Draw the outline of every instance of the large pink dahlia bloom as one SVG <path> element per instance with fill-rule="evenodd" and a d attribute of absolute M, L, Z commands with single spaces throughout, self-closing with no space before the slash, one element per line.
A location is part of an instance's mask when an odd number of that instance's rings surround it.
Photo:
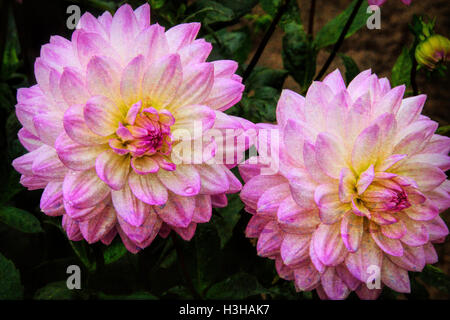
<path fill-rule="evenodd" d="M 427 263 L 435 263 L 438 259 L 433 243 L 443 242 L 448 232 L 447 226 L 438 214 L 450 206 L 450 184 L 444 172 L 450 168 L 450 138 L 434 134 L 438 124 L 420 113 L 427 97 L 422 95 L 403 99 L 405 86 L 391 88 L 388 79 L 380 79 L 369 70 L 362 72 L 347 87 L 337 69 L 322 82 L 313 82 L 305 98 L 289 90 L 283 90 L 277 108 L 277 125 L 260 125 L 258 144 L 259 159 L 251 158 L 239 168 L 246 182 L 241 193 L 247 211 L 253 214 L 246 231 L 248 237 L 258 238 L 257 247 L 258 254 L 275 260 L 279 277 L 295 281 L 296 289 L 308 291 L 315 288 L 322 299 L 344 299 L 354 290 L 363 299 L 377 298 L 384 284 L 397 292 L 410 292 L 409 271 L 421 271 Z M 269 154 L 264 150 L 275 150 L 276 139 L 266 139 L 277 135 L 267 134 L 268 130 L 279 130 L 279 151 Z M 262 173 L 269 162 L 279 162 L 279 172 L 275 174 Z"/>
<path fill-rule="evenodd" d="M 41 210 L 49 216 L 63 215 L 63 226 L 71 240 L 86 239 L 90 244 L 99 240 L 108 245 L 118 232 L 129 251 L 135 252 L 149 245 L 158 233 L 164 237 L 172 230 L 188 241 L 193 235 L 197 224 L 210 220 L 212 206 L 226 206 L 226 193 L 240 191 L 241 185 L 228 168 L 236 163 L 210 162 L 217 157 L 216 151 L 226 139 L 217 134 L 227 131 L 227 138 L 240 134 L 248 123 L 241 119 L 228 116 L 222 112 L 240 100 L 243 89 L 240 77 L 235 74 L 237 63 L 233 61 L 204 62 L 212 49 L 211 44 L 201 39 L 195 40 L 200 27 L 199 23 L 180 24 L 166 31 L 157 24 L 150 25 L 150 7 L 146 4 L 133 11 L 129 5 L 120 6 L 113 18 L 107 11 L 97 19 L 88 13 L 83 15 L 70 41 L 58 36 L 51 37 L 50 43 L 43 46 L 35 65 L 36 86 L 18 90 L 16 112 L 23 127 L 19 133 L 20 140 L 29 153 L 13 161 L 13 167 L 22 174 L 21 183 L 30 189 L 44 189 L 40 204 Z M 192 151 L 197 160 L 189 162 L 179 153 L 176 157 L 174 151 L 183 141 L 205 142 L 207 148 L 199 147 Z M 237 148 L 228 147 L 225 152 L 229 159 L 237 160 L 237 153 L 233 158 L 228 154 Z M 215 140 L 206 139 L 211 129 L 216 132 Z"/>

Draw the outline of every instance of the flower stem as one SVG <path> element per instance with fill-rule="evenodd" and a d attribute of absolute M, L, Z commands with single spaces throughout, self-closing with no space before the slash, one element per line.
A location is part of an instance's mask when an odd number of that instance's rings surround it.
<path fill-rule="evenodd" d="M 308 34 L 312 36 L 313 35 L 314 23 L 315 12 L 316 4 L 316 0 L 311 0 L 310 10 L 309 15 L 308 30 Z"/>
<path fill-rule="evenodd" d="M 267 44 L 274 32 L 278 23 L 286 10 L 288 6 L 288 0 L 284 0 L 280 6 L 275 16 L 272 21 L 256 51 L 249 64 L 245 70 L 243 74 L 243 82 L 246 81 L 256 65 L 262 54 Z"/>
<path fill-rule="evenodd" d="M 334 46 L 330 55 L 320 71 L 319 72 L 315 79 L 316 81 L 321 79 L 323 75 L 324 75 L 334 59 L 342 44 L 348 31 L 350 28 L 364 0 L 358 0 L 358 1 L 354 7 L 337 41 Z"/>
<path fill-rule="evenodd" d="M 192 280 L 186 267 L 183 253 L 178 241 L 177 236 L 176 234 L 172 232 L 171 235 L 172 240 L 177 254 L 179 264 L 183 274 L 187 287 L 195 299 L 202 299 L 202 298 L 196 290 L 193 284 Z"/>

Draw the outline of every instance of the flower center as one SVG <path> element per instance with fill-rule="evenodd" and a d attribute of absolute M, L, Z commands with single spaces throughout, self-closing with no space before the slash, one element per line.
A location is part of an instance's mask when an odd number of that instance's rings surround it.
<path fill-rule="evenodd" d="M 174 118 L 170 112 L 166 110 L 162 110 L 158 111 L 152 107 L 141 110 L 141 104 L 140 102 L 133 105 L 130 109 L 128 113 L 124 124 L 120 122 L 118 128 L 115 133 L 115 137 L 109 140 L 109 144 L 114 151 L 121 155 L 129 154 L 134 158 L 146 156 L 152 156 L 156 154 L 165 155 L 170 154 L 172 147 L 172 139 L 170 127 L 175 122 Z"/>
<path fill-rule="evenodd" d="M 398 212 L 411 206 L 411 204 L 409 203 L 407 194 L 404 189 L 400 185 L 390 179 L 385 181 L 378 181 L 369 186 L 366 191 L 362 194 L 361 199 L 366 207 L 371 211 L 388 212 L 393 213 Z"/>

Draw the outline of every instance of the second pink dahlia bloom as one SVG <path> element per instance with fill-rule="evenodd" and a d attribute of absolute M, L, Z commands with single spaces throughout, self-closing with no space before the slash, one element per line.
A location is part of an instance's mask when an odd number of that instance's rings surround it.
<path fill-rule="evenodd" d="M 259 159 L 252 158 L 240 167 L 241 174 L 246 182 L 241 193 L 247 211 L 253 214 L 246 231 L 248 237 L 257 238 L 258 255 L 275 260 L 278 273 L 282 278 L 295 281 L 296 289 L 306 291 L 316 289 L 322 299 L 345 299 L 353 290 L 363 299 L 377 298 L 383 285 L 399 292 L 410 292 L 409 271 L 421 271 L 426 264 L 435 263 L 439 260 L 432 243 L 442 243 L 449 232 L 439 214 L 450 206 L 450 184 L 444 172 L 450 168 L 450 138 L 434 134 L 439 124 L 420 114 L 427 96 L 422 95 L 403 99 L 405 86 L 391 88 L 388 79 L 380 79 L 369 70 L 362 72 L 347 87 L 337 69 L 322 82 L 313 82 L 305 97 L 288 90 L 283 91 L 277 107 L 277 125 L 261 125 L 258 142 Z M 268 155 L 264 150 L 275 150 L 276 139 L 262 139 L 262 133 L 269 130 L 279 130 L 279 151 Z M 268 160 L 279 163 L 279 173 L 261 172 L 267 167 Z M 277 135 L 264 134 L 265 138 Z"/>
<path fill-rule="evenodd" d="M 50 43 L 43 46 L 35 65 L 36 86 L 18 90 L 16 112 L 23 127 L 19 133 L 20 140 L 29 153 L 13 161 L 14 168 L 22 174 L 21 183 L 29 189 L 44 189 L 40 204 L 41 210 L 49 216 L 63 215 L 63 226 L 71 240 L 85 239 L 90 243 L 100 241 L 108 245 L 118 232 L 129 251 L 135 252 L 149 245 L 158 234 L 165 237 L 172 229 L 187 241 L 193 237 L 197 224 L 207 222 L 211 216 L 212 206 L 225 206 L 227 199 L 225 194 L 240 191 L 241 185 L 228 168 L 235 164 L 207 164 L 225 139 L 217 138 L 212 142 L 204 137 L 210 130 L 240 132 L 249 123 L 244 120 L 226 115 L 222 112 L 240 100 L 243 89 L 240 77 L 235 74 L 237 63 L 232 61 L 205 62 L 212 48 L 211 44 L 201 39 L 195 39 L 200 27 L 199 23 L 180 24 L 166 31 L 157 24 L 150 25 L 150 7 L 146 4 L 133 11 L 129 5 L 120 6 L 113 18 L 107 11 L 97 19 L 88 13 L 83 15 L 70 41 L 58 36 L 51 37 Z M 209 148 L 195 148 L 197 159 L 195 163 L 176 162 L 174 152 L 181 139 L 205 142 Z M 225 152 L 238 152 L 233 148 Z"/>

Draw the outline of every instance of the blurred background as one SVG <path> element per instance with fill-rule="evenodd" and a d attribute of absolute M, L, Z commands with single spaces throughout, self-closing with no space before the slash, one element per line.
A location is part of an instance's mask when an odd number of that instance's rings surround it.
<path fill-rule="evenodd" d="M 34 85 L 33 65 L 42 45 L 48 42 L 51 35 L 60 35 L 70 39 L 72 31 L 67 28 L 67 7 L 74 4 L 96 16 L 107 10 L 113 12 L 123 3 L 128 2 L 135 8 L 146 1 L 60 0 L 0 0 L 0 147 L 2 156 L 0 164 L 0 299 L 123 299 L 192 298 L 191 281 L 202 298 L 300 299 L 317 299 L 316 293 L 296 293 L 292 284 L 278 278 L 272 261 L 257 257 L 254 243 L 244 237 L 244 230 L 249 218 L 238 198 L 230 196 L 228 208 L 215 210 L 211 224 L 201 226 L 191 243 L 176 243 L 158 238 L 150 247 L 137 255 L 128 254 L 119 240 L 109 247 L 69 242 L 61 229 L 59 219 L 46 217 L 39 211 L 39 199 L 42 191 L 27 191 L 18 184 L 19 176 L 11 167 L 11 161 L 25 152 L 16 137 L 20 126 L 14 114 L 17 88 Z M 182 22 L 198 21 L 203 23 L 199 37 L 204 37 L 215 45 L 210 59 L 234 59 L 240 63 L 239 73 L 244 76 L 247 86 L 243 99 L 231 112 L 255 122 L 274 122 L 276 102 L 283 87 L 304 93 L 327 59 L 356 1 L 342 0 L 288 0 L 282 12 L 283 0 L 243 0 L 199 1 L 150 0 L 152 20 L 168 28 Z M 415 15 L 436 19 L 435 32 L 450 37 L 450 8 L 448 0 L 415 0 L 408 8 L 398 0 L 389 0 L 381 7 L 381 30 L 370 30 L 365 27 L 365 2 L 348 34 L 326 74 L 339 67 L 348 82 L 359 71 L 370 68 L 380 76 L 386 76 L 397 84 L 408 83 L 407 95 L 413 93 L 410 75 L 414 49 L 418 35 L 413 33 Z M 436 245 L 440 260 L 435 268 L 428 268 L 421 274 L 412 274 L 412 294 L 398 294 L 386 289 L 381 299 L 448 299 L 450 264 L 450 243 Z M 448 134 L 450 93 L 448 72 L 441 66 L 440 73 L 419 69 L 416 78 L 418 92 L 427 94 L 428 99 L 423 112 L 441 125 L 441 134 Z M 69 264 L 79 264 L 87 276 L 83 281 L 83 291 L 69 292 L 65 287 L 66 269 Z M 185 278 L 176 253 L 177 245 L 185 254 L 185 263 L 192 276 L 192 281 Z M 272 21 L 280 19 L 271 35 Z M 314 20 L 310 19 L 313 1 L 315 5 Z M 264 39 L 268 39 L 267 46 L 260 46 Z M 255 53 L 262 53 L 259 59 L 255 58 Z M 447 224 L 450 218 L 443 214 Z M 349 299 L 357 299 L 353 293 Z"/>

